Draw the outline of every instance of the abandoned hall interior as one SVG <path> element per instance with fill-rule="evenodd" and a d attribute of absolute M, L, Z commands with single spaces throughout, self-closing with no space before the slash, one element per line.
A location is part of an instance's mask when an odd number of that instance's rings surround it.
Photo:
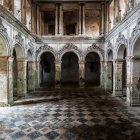
<path fill-rule="evenodd" d="M 0 140 L 140 140 L 140 0 L 0 0 Z"/>

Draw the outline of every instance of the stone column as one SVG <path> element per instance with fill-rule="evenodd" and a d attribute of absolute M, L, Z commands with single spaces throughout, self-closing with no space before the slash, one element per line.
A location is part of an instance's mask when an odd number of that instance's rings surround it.
<path fill-rule="evenodd" d="M 106 61 L 100 61 L 101 70 L 100 74 L 101 72 L 100 77 L 100 84 L 101 88 L 107 89 L 106 88 L 106 83 L 107 79 L 106 81 L 107 77 L 106 79 L 107 75 L 107 72 Z"/>
<path fill-rule="evenodd" d="M 55 35 L 59 36 L 57 35 L 63 35 L 63 8 L 61 3 L 57 3 L 56 6 L 55 20 Z"/>
<path fill-rule="evenodd" d="M 7 61 L 8 57 L 6 56 L 0 56 L 0 106 L 2 106 L 6 104 L 8 104 L 8 79 L 7 76 L 8 78 L 7 65 Z"/>
<path fill-rule="evenodd" d="M 135 1 L 134 3 L 135 0 L 127 0 L 127 11 L 131 10 L 134 6 Z"/>
<path fill-rule="evenodd" d="M 17 59 L 17 69 L 18 73 L 17 82 L 17 90 L 18 96 L 26 96 L 27 92 L 27 78 L 26 80 L 27 76 L 26 77 L 27 72 L 26 69 L 27 71 L 27 60 L 25 59 Z"/>
<path fill-rule="evenodd" d="M 123 60 L 121 59 L 117 59 L 113 60 L 113 95 L 116 96 L 123 96 L 122 80 L 122 74 L 123 64 Z"/>
<path fill-rule="evenodd" d="M 110 61 L 105 62 L 107 63 L 107 82 L 106 80 L 107 84 L 105 85 L 107 85 L 106 88 L 107 90 L 111 90 L 112 92 L 113 88 L 113 63 L 114 62 Z"/>
<path fill-rule="evenodd" d="M 127 66 L 129 66 L 128 68 L 130 69 L 131 77 L 129 74 L 128 72 L 127 81 L 127 91 L 128 91 L 127 95 L 128 97 L 127 101 L 129 101 L 131 106 L 140 106 L 140 58 L 131 57 L 129 61 L 127 61 Z"/>
<path fill-rule="evenodd" d="M 105 23 L 104 25 L 105 21 L 105 7 L 104 3 L 101 3 L 101 35 L 104 35 L 105 28 L 104 30 Z"/>
<path fill-rule="evenodd" d="M 61 64 L 62 62 L 58 60 L 56 61 L 55 62 L 55 88 L 60 88 L 61 84 Z"/>
<path fill-rule="evenodd" d="M 106 7 L 106 11 L 105 14 L 106 12 L 105 21 L 105 27 L 106 27 L 105 31 L 106 35 L 109 31 L 109 1 L 107 1 L 106 4 L 105 9 Z"/>
<path fill-rule="evenodd" d="M 32 33 L 36 34 L 34 33 L 36 33 L 37 26 L 36 28 L 37 24 L 37 16 L 36 3 L 33 3 L 31 7 L 31 29 Z"/>
<path fill-rule="evenodd" d="M 26 25 L 26 0 L 21 0 L 21 22 Z"/>
<path fill-rule="evenodd" d="M 117 22 L 118 24 L 119 18 L 119 0 L 114 0 L 114 26 Z"/>
<path fill-rule="evenodd" d="M 80 3 L 79 6 L 79 35 L 85 35 L 85 4 L 84 3 Z"/>
<path fill-rule="evenodd" d="M 3 5 L 4 5 L 4 0 L 0 0 L 0 4 Z"/>
<path fill-rule="evenodd" d="M 79 86 L 80 88 L 84 88 L 85 86 L 85 61 L 79 61 Z"/>
<path fill-rule="evenodd" d="M 60 22 L 59 27 L 60 35 L 63 35 L 63 7 L 61 3 L 60 6 L 60 17 L 59 21 L 60 19 L 59 24 Z"/>
<path fill-rule="evenodd" d="M 28 77 L 28 91 L 34 91 L 35 89 L 35 63 L 32 61 L 28 61 L 28 72 L 27 77 L 28 75 L 27 79 Z"/>
<path fill-rule="evenodd" d="M 14 81 L 13 76 L 13 64 L 14 58 L 13 57 L 9 57 L 8 60 L 8 87 L 9 85 L 8 90 L 8 102 L 11 106 L 13 103 L 13 79 Z"/>
<path fill-rule="evenodd" d="M 40 87 L 40 61 L 36 61 L 36 65 L 35 78 L 35 87 L 38 87 L 36 88 Z"/>
<path fill-rule="evenodd" d="M 38 4 L 37 7 L 37 34 L 40 35 L 40 8 Z"/>
<path fill-rule="evenodd" d="M 127 70 L 127 101 L 130 105 L 131 101 L 132 87 L 132 82 L 133 84 L 132 80 L 132 76 L 133 64 L 133 56 L 128 56 L 127 58 L 126 56 Z"/>

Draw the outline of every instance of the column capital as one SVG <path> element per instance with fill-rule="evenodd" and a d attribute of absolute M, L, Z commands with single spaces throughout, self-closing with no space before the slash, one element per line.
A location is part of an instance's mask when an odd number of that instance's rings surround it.
<path fill-rule="evenodd" d="M 77 62 L 80 64 L 85 64 L 87 62 L 85 61 L 81 60 Z"/>
<path fill-rule="evenodd" d="M 9 62 L 13 62 L 14 58 L 13 56 L 9 56 L 8 59 Z"/>
<path fill-rule="evenodd" d="M 125 60 L 123 59 L 114 59 L 112 61 L 117 63 L 121 63 Z"/>
<path fill-rule="evenodd" d="M 26 62 L 29 61 L 25 58 L 17 58 L 17 61 L 20 62 Z"/>
<path fill-rule="evenodd" d="M 125 57 L 126 61 L 132 61 L 134 57 L 135 56 L 129 56 Z"/>
<path fill-rule="evenodd" d="M 60 60 L 55 60 L 54 63 L 57 64 L 61 64 L 63 62 Z"/>

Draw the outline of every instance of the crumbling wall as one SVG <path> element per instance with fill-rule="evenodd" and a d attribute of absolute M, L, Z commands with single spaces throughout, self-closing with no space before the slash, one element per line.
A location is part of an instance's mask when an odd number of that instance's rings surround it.
<path fill-rule="evenodd" d="M 99 10 L 87 9 L 86 8 L 85 17 L 85 27 L 86 35 L 94 37 L 99 36 L 100 21 L 100 11 Z"/>

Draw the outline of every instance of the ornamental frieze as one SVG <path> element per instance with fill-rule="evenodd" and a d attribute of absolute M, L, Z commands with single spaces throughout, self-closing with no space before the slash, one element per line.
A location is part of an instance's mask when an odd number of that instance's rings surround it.
<path fill-rule="evenodd" d="M 39 53 L 44 51 L 45 53 L 45 51 L 52 52 L 54 55 L 55 53 L 55 52 L 53 48 L 46 44 L 45 45 L 40 47 L 36 52 L 36 56 L 38 56 Z"/>
<path fill-rule="evenodd" d="M 137 23 L 131 34 L 131 36 L 129 40 L 129 43 L 131 47 L 132 45 L 132 44 L 136 36 L 137 37 L 140 33 L 140 18 L 138 18 Z"/>
<path fill-rule="evenodd" d="M 19 33 L 15 36 L 15 42 L 21 44 L 22 47 L 24 43 L 24 40 L 21 35 L 21 32 L 17 32 Z"/>
<path fill-rule="evenodd" d="M 122 44 L 124 44 L 127 48 L 128 43 L 127 40 L 124 35 L 120 32 L 119 31 L 119 35 L 116 41 L 116 48 L 120 46 Z"/>
<path fill-rule="evenodd" d="M 74 51 L 79 54 L 80 57 L 82 57 L 82 51 L 80 49 L 79 50 L 77 46 L 71 43 L 70 44 L 66 44 L 58 53 L 58 55 L 60 55 L 64 52 L 73 50 Z"/>
<path fill-rule="evenodd" d="M 103 57 L 105 54 L 104 50 L 95 44 L 93 44 L 87 48 L 87 52 L 91 52 L 95 50 L 98 52 L 100 52 L 102 55 Z"/>

